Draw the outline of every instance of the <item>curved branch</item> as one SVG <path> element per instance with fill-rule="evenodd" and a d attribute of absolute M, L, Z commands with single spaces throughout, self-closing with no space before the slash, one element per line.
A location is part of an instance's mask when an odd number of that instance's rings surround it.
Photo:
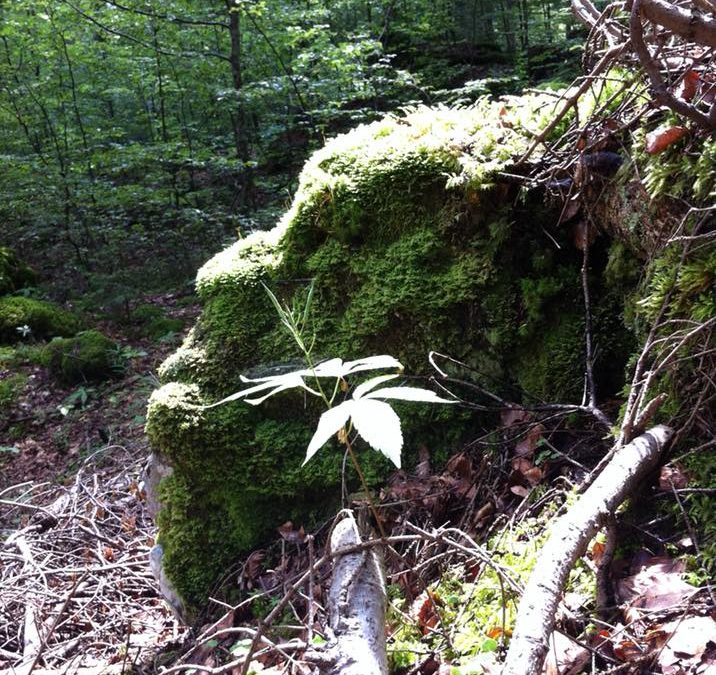
<path fill-rule="evenodd" d="M 716 48 L 716 18 L 712 18 L 695 14 L 663 0 L 641 0 L 640 5 L 643 16 L 651 21 L 660 25 L 687 40 L 703 45 Z"/>
<path fill-rule="evenodd" d="M 537 675 L 542 672 L 542 665 L 547 652 L 560 598 L 572 567 L 605 520 L 629 495 L 635 487 L 658 463 L 662 453 L 673 432 L 668 426 L 657 426 L 620 449 L 591 487 L 563 517 L 555 524 L 548 540 L 541 551 L 521 601 L 514 631 L 502 675 Z"/>
<path fill-rule="evenodd" d="M 653 58 L 644 40 L 641 19 L 642 10 L 646 18 L 650 18 L 646 8 L 654 3 L 659 5 L 661 12 L 664 8 L 660 6 L 666 4 L 660 0 L 633 0 L 629 24 L 631 41 L 634 50 L 651 83 L 656 101 L 700 125 L 706 128 L 716 128 L 716 103 L 712 104 L 709 114 L 704 114 L 693 105 L 673 95 L 662 78 L 660 68 Z M 713 36 L 715 47 L 716 45 L 716 32 Z M 670 29 L 676 31 L 666 24 L 661 24 Z M 714 26 L 714 31 L 716 31 L 716 22 L 712 22 Z M 685 14 L 682 10 L 678 9 L 679 14 Z M 668 5 L 675 12 L 677 8 Z"/>

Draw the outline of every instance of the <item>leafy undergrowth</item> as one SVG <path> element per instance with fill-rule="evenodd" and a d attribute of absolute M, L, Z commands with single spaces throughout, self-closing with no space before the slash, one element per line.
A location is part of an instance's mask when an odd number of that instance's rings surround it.
<path fill-rule="evenodd" d="M 31 344 L 3 352 L 3 391 L 7 397 L 0 422 L 0 518 L 4 543 L 0 549 L 0 668 L 34 665 L 34 672 L 159 673 L 172 666 L 176 672 L 240 672 L 249 653 L 252 673 L 315 673 L 310 650 L 329 638 L 326 615 L 330 565 L 322 555 L 331 522 L 308 536 L 300 524 L 286 523 L 278 529 L 276 542 L 236 563 L 212 595 L 212 604 L 193 630 L 187 630 L 162 601 L 147 562 L 155 531 L 148 514 L 142 470 L 149 449 L 143 432 L 145 399 L 154 385 L 152 371 L 172 348 L 177 336 L 156 339 L 115 323 L 100 328 L 121 345 L 126 370 L 120 380 L 70 387 L 55 385 L 44 367 L 33 363 Z M 385 553 L 388 600 L 387 635 L 390 670 L 394 675 L 497 673 L 510 638 L 520 596 L 550 523 L 574 502 L 574 489 L 607 448 L 598 429 L 574 414 L 545 417 L 514 407 L 504 409 L 495 427 L 451 459 L 443 471 L 434 471 L 427 447 L 413 473 L 395 472 L 381 492 L 379 513 L 391 547 Z M 684 527 L 679 490 L 688 492 L 688 472 L 675 462 L 663 469 L 659 480 L 634 497 L 631 511 L 621 515 L 614 560 L 606 562 L 608 546 L 600 534 L 573 571 L 557 618 L 549 674 L 611 672 L 698 673 L 714 667 L 716 632 L 710 591 L 697 588 L 713 574 L 693 532 Z M 153 297 L 137 314 L 145 324 L 156 320 L 159 305 L 169 321 L 191 318 L 196 310 L 174 295 Z M 353 495 L 352 504 L 370 531 L 371 521 L 363 495 Z M 597 601 L 595 591 L 599 567 L 606 569 L 607 596 Z M 654 504 L 668 504 L 663 519 L 654 519 Z M 272 617 L 260 634 L 255 631 L 258 618 Z"/>
<path fill-rule="evenodd" d="M 111 357 L 117 375 L 104 382 L 87 381 L 72 385 L 60 384 L 44 364 L 44 344 L 28 340 L 14 347 L 0 347 L 0 489 L 28 480 L 70 481 L 81 462 L 94 452 L 111 444 L 146 451 L 147 446 L 143 431 L 146 400 L 156 385 L 155 370 L 181 339 L 181 332 L 195 317 L 197 310 L 190 297 L 167 293 L 146 298 L 133 323 L 101 320 L 94 324 L 116 344 Z"/>

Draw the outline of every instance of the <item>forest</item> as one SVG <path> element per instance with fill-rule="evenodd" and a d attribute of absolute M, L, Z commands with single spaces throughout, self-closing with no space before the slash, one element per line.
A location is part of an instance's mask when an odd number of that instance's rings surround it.
<path fill-rule="evenodd" d="M 440 675 L 716 672 L 716 523 L 712 514 L 716 495 L 716 4 L 704 0 L 0 0 L 0 673 Z"/>

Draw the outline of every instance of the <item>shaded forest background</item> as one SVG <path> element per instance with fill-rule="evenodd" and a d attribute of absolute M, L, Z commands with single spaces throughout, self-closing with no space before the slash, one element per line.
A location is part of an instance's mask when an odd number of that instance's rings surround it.
<path fill-rule="evenodd" d="M 270 226 L 291 201 L 298 171 L 307 155 L 331 136 L 404 105 L 469 102 L 484 94 L 507 94 L 539 81 L 566 84 L 577 74 L 584 33 L 572 17 L 567 0 L 354 0 L 294 2 L 287 0 L 192 1 L 6 0 L 0 3 L 0 224 L 0 244 L 12 246 L 50 282 L 39 290 L 88 311 L 99 307 L 123 313 L 140 293 L 190 282 L 199 263 L 241 233 Z"/>

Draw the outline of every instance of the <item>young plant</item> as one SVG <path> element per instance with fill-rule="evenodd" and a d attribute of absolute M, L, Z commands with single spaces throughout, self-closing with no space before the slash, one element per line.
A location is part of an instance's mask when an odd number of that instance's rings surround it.
<path fill-rule="evenodd" d="M 390 355 L 379 355 L 346 362 L 339 358 L 333 358 L 314 365 L 312 355 L 314 340 L 306 341 L 305 336 L 313 290 L 311 285 L 304 308 L 283 306 L 267 287 L 266 290 L 279 315 L 281 321 L 303 353 L 308 367 L 288 373 L 253 379 L 241 376 L 242 382 L 252 385 L 207 407 L 218 406 L 234 400 L 243 400 L 250 405 L 258 405 L 277 393 L 292 389 L 302 389 L 312 395 L 322 399 L 328 410 L 320 416 L 316 429 L 307 449 L 304 464 L 335 435 L 346 447 L 366 494 L 370 494 L 353 450 L 351 436 L 354 431 L 373 449 L 382 453 L 400 469 L 403 439 L 399 417 L 387 401 L 392 400 L 447 404 L 456 402 L 439 397 L 431 390 L 416 387 L 398 386 L 378 387 L 399 377 L 403 370 L 402 364 Z M 378 375 L 356 386 L 349 398 L 336 404 L 337 397 L 350 389 L 347 378 L 360 372 L 394 369 L 396 373 Z M 325 380 L 332 380 L 331 386 L 325 386 Z"/>

